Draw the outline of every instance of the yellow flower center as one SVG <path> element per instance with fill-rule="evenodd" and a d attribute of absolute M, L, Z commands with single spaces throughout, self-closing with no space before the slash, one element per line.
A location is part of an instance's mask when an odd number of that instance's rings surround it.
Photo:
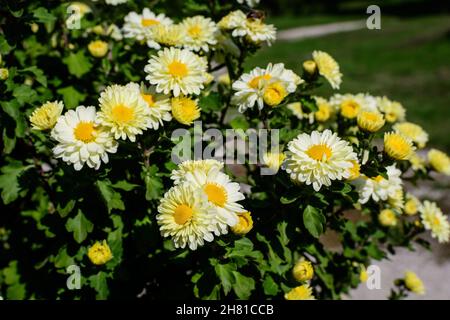
<path fill-rule="evenodd" d="M 127 123 L 133 119 L 134 117 L 134 113 L 133 109 L 124 105 L 121 104 L 116 106 L 112 109 L 112 116 L 114 121 L 118 123 Z"/>
<path fill-rule="evenodd" d="M 189 221 L 193 215 L 193 209 L 187 205 L 183 204 L 179 205 L 178 205 L 174 211 L 173 215 L 174 219 L 177 224 L 182 225 Z"/>
<path fill-rule="evenodd" d="M 332 150 L 327 145 L 323 144 L 317 144 L 312 146 L 306 151 L 306 152 L 309 157 L 315 160 L 320 161 L 324 161 L 328 160 L 331 156 L 332 154 Z"/>
<path fill-rule="evenodd" d="M 394 133 L 387 133 L 384 138 L 384 142 L 385 152 L 391 157 L 398 160 L 404 160 L 410 157 L 413 150 L 411 143 L 402 136 L 402 135 Z"/>
<path fill-rule="evenodd" d="M 208 198 L 209 201 L 220 207 L 224 207 L 225 204 L 227 200 L 227 193 L 223 186 L 213 183 L 208 183 L 204 186 L 203 191 L 207 194 Z"/>
<path fill-rule="evenodd" d="M 379 182 L 383 181 L 384 177 L 383 179 L 383 176 L 379 175 L 377 176 L 372 178 L 372 180 L 377 181 L 375 182 Z"/>
<path fill-rule="evenodd" d="M 341 105 L 341 115 L 347 118 L 355 118 L 357 115 L 360 108 L 359 104 L 355 101 L 351 100 L 345 100 L 347 101 L 343 101 Z"/>
<path fill-rule="evenodd" d="M 172 114 L 175 119 L 179 122 L 183 124 L 188 125 L 192 123 L 192 122 L 200 117 L 200 110 L 197 105 L 196 101 L 186 97 L 172 98 Z"/>
<path fill-rule="evenodd" d="M 76 127 L 74 130 L 74 135 L 76 139 L 85 143 L 87 143 L 91 142 L 95 140 L 95 134 L 94 123 L 92 122 L 80 122 Z"/>
<path fill-rule="evenodd" d="M 185 77 L 188 73 L 188 69 L 185 63 L 184 63 L 177 61 L 173 61 L 173 62 L 169 64 L 168 69 L 169 74 L 175 77 Z"/>
<path fill-rule="evenodd" d="M 271 75 L 269 74 L 264 74 L 266 75 L 258 76 L 254 77 L 248 84 L 251 88 L 256 89 L 259 87 L 259 84 L 261 80 L 266 80 L 266 81 L 271 79 Z"/>
<path fill-rule="evenodd" d="M 141 95 L 145 102 L 146 101 L 149 106 L 149 107 L 153 107 L 155 106 L 155 102 L 153 96 L 154 95 L 148 94 L 141 94 Z"/>
<path fill-rule="evenodd" d="M 159 24 L 161 23 L 157 20 L 153 19 L 147 19 L 143 18 L 141 21 L 142 26 L 147 27 L 148 27 L 154 26 Z"/>
<path fill-rule="evenodd" d="M 197 25 L 193 26 L 188 29 L 188 33 L 191 37 L 195 38 L 199 37 L 202 31 L 201 27 Z"/>
<path fill-rule="evenodd" d="M 439 226 L 441 223 L 440 219 L 438 217 L 434 217 L 432 221 L 432 224 L 436 226 Z"/>

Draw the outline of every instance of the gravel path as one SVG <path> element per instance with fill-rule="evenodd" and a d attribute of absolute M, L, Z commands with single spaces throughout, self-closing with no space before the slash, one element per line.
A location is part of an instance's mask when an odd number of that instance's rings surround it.
<path fill-rule="evenodd" d="M 355 21 L 351 21 L 325 24 L 303 27 L 299 27 L 285 30 L 278 32 L 277 37 L 278 40 L 292 41 L 301 39 L 318 37 L 334 33 L 345 32 L 362 29 L 366 27 L 365 20 L 359 20 Z"/>

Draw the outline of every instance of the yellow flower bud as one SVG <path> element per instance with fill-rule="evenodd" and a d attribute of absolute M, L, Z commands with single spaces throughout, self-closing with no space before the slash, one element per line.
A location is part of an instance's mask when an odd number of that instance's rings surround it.
<path fill-rule="evenodd" d="M 314 275 L 314 270 L 310 261 L 303 260 L 296 263 L 293 269 L 293 275 L 296 280 L 300 282 L 305 281 L 311 280 Z"/>
<path fill-rule="evenodd" d="M 32 32 L 34 33 L 38 32 L 39 28 L 39 25 L 35 23 L 32 23 L 30 27 L 31 27 Z"/>
<path fill-rule="evenodd" d="M 312 60 L 307 60 L 303 62 L 303 68 L 305 72 L 311 75 L 315 74 L 317 70 L 317 66 L 315 62 Z"/>
<path fill-rule="evenodd" d="M 244 235 L 248 233 L 253 227 L 253 221 L 250 212 L 245 212 L 238 215 L 239 222 L 238 220 L 238 222 L 235 226 L 231 227 L 232 232 L 237 235 Z"/>
<path fill-rule="evenodd" d="M 392 227 L 397 225 L 397 218 L 395 213 L 390 209 L 385 209 L 381 211 L 378 216 L 378 219 L 381 225 L 389 227 Z"/>
<path fill-rule="evenodd" d="M 9 76 L 9 72 L 7 68 L 0 68 L 0 80 L 7 80 Z"/>
<path fill-rule="evenodd" d="M 113 258 L 112 253 L 106 241 L 107 240 L 103 240 L 102 244 L 98 241 L 92 246 L 88 249 L 88 256 L 91 262 L 96 265 L 102 265 L 106 263 Z"/>
<path fill-rule="evenodd" d="M 378 112 L 364 111 L 360 111 L 357 117 L 357 123 L 360 129 L 372 133 L 376 132 L 382 128 L 385 123 L 385 121 L 382 114 Z"/>
<path fill-rule="evenodd" d="M 315 300 L 315 299 L 312 293 L 312 288 L 308 285 L 303 285 L 296 287 L 284 295 L 285 299 L 288 300 Z"/>
<path fill-rule="evenodd" d="M 269 84 L 266 88 L 263 95 L 264 102 L 268 105 L 273 107 L 279 105 L 287 95 L 288 94 L 286 89 L 282 83 L 280 82 L 275 82 L 270 84 Z"/>
<path fill-rule="evenodd" d="M 88 49 L 92 56 L 99 58 L 103 57 L 107 54 L 108 50 L 108 43 L 105 42 L 100 40 L 97 40 L 90 42 L 88 46 Z"/>
<path fill-rule="evenodd" d="M 405 160 L 409 159 L 412 155 L 415 149 L 412 144 L 411 140 L 398 133 L 391 132 L 384 134 L 384 152 L 389 156 L 394 159 L 399 160 Z"/>
<path fill-rule="evenodd" d="M 425 294 L 425 289 L 424 285 L 422 281 L 415 273 L 410 271 L 406 271 L 405 273 L 404 282 L 405 280 L 405 285 L 410 291 L 419 295 L 421 295 Z"/>
<path fill-rule="evenodd" d="M 172 98 L 171 102 L 172 110 L 172 114 L 175 119 L 181 124 L 188 125 L 192 124 L 194 120 L 198 119 L 200 116 L 200 109 L 197 104 L 197 101 L 189 98 L 180 96 L 181 97 Z"/>
<path fill-rule="evenodd" d="M 443 173 L 447 175 L 450 175 L 450 159 L 447 154 L 441 151 L 435 149 L 431 149 L 428 153 L 428 160 L 432 168 L 438 172 Z"/>

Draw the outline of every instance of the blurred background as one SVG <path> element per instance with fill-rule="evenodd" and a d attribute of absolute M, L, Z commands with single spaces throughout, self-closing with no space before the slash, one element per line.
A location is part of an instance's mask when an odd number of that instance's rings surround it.
<path fill-rule="evenodd" d="M 367 92 L 373 95 L 385 95 L 402 103 L 407 110 L 408 120 L 420 124 L 430 135 L 429 147 L 437 147 L 450 153 L 450 1 L 408 0 L 366 1 L 356 0 L 261 0 L 261 6 L 266 12 L 266 20 L 278 28 L 277 43 L 269 47 L 265 47 L 246 62 L 246 69 L 265 65 L 270 62 L 284 62 L 287 67 L 301 74 L 301 62 L 310 58 L 311 51 L 318 49 L 328 52 L 338 61 L 344 75 L 340 93 L 350 93 Z M 406 268 L 414 271 L 422 278 L 427 288 L 426 296 L 412 296 L 413 299 L 450 299 L 449 275 L 450 267 L 450 244 L 439 244 L 430 239 L 434 252 L 418 247 L 416 253 L 401 249 L 389 260 L 374 263 L 380 266 L 382 274 L 381 290 L 368 290 L 364 284 L 349 294 L 348 299 L 385 299 L 388 295 L 394 279 L 402 277 Z M 408 190 L 421 198 L 437 201 L 445 213 L 450 213 L 449 178 L 444 176 L 436 175 L 435 180 L 420 187 L 407 186 Z M 371 15 L 366 13 L 368 5 L 377 4 L 381 10 L 381 30 L 368 30 L 365 21 Z M 325 85 L 318 93 L 326 97 L 335 93 Z"/>

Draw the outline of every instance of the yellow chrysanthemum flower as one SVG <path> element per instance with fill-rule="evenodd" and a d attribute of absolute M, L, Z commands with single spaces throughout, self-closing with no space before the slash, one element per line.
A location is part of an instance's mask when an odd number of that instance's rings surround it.
<path fill-rule="evenodd" d="M 323 122 L 328 121 L 332 113 L 332 109 L 330 105 L 326 99 L 319 97 L 314 97 L 315 100 L 317 105 L 318 109 L 314 114 L 316 120 L 320 122 Z"/>
<path fill-rule="evenodd" d="M 88 249 L 88 257 L 93 264 L 98 265 L 102 265 L 106 263 L 112 259 L 113 257 L 111 250 L 106 241 L 107 240 L 103 240 L 103 242 L 98 241 Z"/>
<path fill-rule="evenodd" d="M 404 206 L 404 210 L 405 214 L 410 215 L 415 215 L 418 211 L 420 206 L 420 202 L 416 197 L 409 193 L 407 193 L 406 196 L 406 201 Z"/>
<path fill-rule="evenodd" d="M 411 140 L 400 134 L 394 132 L 384 133 L 384 152 L 389 156 L 394 159 L 399 160 L 408 160 L 411 156 L 415 149 L 412 144 Z"/>
<path fill-rule="evenodd" d="M 409 161 L 411 164 L 411 168 L 416 171 L 421 170 L 421 171 L 425 171 L 426 162 L 425 161 L 421 156 L 419 156 L 417 152 L 413 152 L 409 160 Z"/>
<path fill-rule="evenodd" d="M 64 107 L 63 103 L 59 101 L 52 102 L 48 101 L 40 107 L 33 111 L 29 119 L 32 125 L 32 129 L 37 130 L 45 130 L 52 129 L 55 125 L 58 119 L 61 114 Z"/>
<path fill-rule="evenodd" d="M 432 168 L 438 172 L 443 173 L 447 175 L 450 175 L 450 159 L 447 154 L 443 152 L 436 149 L 431 149 L 428 153 L 428 160 Z"/>
<path fill-rule="evenodd" d="M 389 194 L 388 197 L 388 204 L 389 204 L 391 208 L 395 209 L 400 210 L 404 208 L 404 193 L 402 189 L 397 189 L 396 191 Z"/>
<path fill-rule="evenodd" d="M 416 124 L 409 122 L 401 122 L 403 123 L 398 123 L 393 126 L 393 129 L 397 132 L 405 136 L 410 139 L 415 143 L 417 144 L 418 148 L 424 148 L 426 144 L 428 141 L 428 134 L 424 131 L 422 127 Z"/>
<path fill-rule="evenodd" d="M 172 108 L 172 114 L 175 119 L 181 124 L 188 125 L 192 124 L 194 120 L 198 119 L 200 116 L 200 109 L 197 104 L 196 100 L 190 99 L 191 98 L 180 96 L 182 97 L 172 98 L 171 102 Z"/>
<path fill-rule="evenodd" d="M 315 300 L 315 299 L 312 293 L 312 289 L 309 285 L 305 284 L 294 288 L 290 291 L 284 295 L 285 299 L 288 300 Z"/>
<path fill-rule="evenodd" d="M 125 86 L 113 85 L 106 88 L 101 94 L 99 99 L 100 109 L 98 113 L 99 121 L 102 125 L 109 128 L 115 139 L 128 139 L 133 142 L 136 140 L 136 135 L 142 134 L 150 126 L 149 115 L 149 108 L 146 102 L 141 95 L 140 92 L 130 85 Z"/>
<path fill-rule="evenodd" d="M 393 123 L 397 121 L 404 121 L 406 112 L 403 106 L 399 102 L 390 100 L 386 97 L 377 97 L 376 99 L 379 110 L 384 113 L 386 121 L 390 123 Z"/>
<path fill-rule="evenodd" d="M 295 265 L 292 271 L 295 279 L 300 282 L 307 281 L 312 279 L 314 275 L 314 269 L 310 261 L 304 260 L 299 260 Z"/>
<path fill-rule="evenodd" d="M 342 81 L 342 73 L 340 73 L 340 69 L 338 64 L 333 57 L 331 57 L 328 53 L 321 51 L 314 51 L 312 55 L 314 60 L 317 65 L 318 70 L 320 75 L 326 78 L 334 90 L 335 89 L 339 89 L 340 85 Z"/>
<path fill-rule="evenodd" d="M 267 85 L 264 91 L 263 96 L 264 102 L 268 105 L 272 107 L 279 105 L 284 99 L 288 94 L 288 93 L 285 87 L 281 81 L 277 81 Z"/>
<path fill-rule="evenodd" d="M 237 224 L 231 227 L 232 232 L 237 235 L 244 235 L 251 231 L 253 227 L 253 220 L 250 212 L 244 212 L 238 214 L 238 219 L 239 219 Z"/>
<path fill-rule="evenodd" d="M 410 271 L 406 271 L 405 273 L 404 282 L 405 280 L 405 285 L 410 291 L 419 295 L 421 295 L 425 294 L 425 289 L 424 285 L 422 281 L 414 272 Z"/>
<path fill-rule="evenodd" d="M 449 242 L 450 236 L 450 225 L 447 216 L 444 215 L 441 210 L 436 204 L 436 203 L 425 200 L 420 208 L 421 217 L 421 221 L 425 229 L 431 231 L 431 235 L 433 238 L 437 238 L 439 243 L 444 243 Z"/>
<path fill-rule="evenodd" d="M 396 214 L 390 209 L 385 209 L 381 211 L 378 216 L 378 219 L 381 225 L 388 227 L 391 227 L 396 226 L 398 221 L 397 220 Z"/>
<path fill-rule="evenodd" d="M 151 30 L 151 34 L 154 41 L 162 45 L 167 46 L 180 46 L 183 42 L 185 36 L 185 32 L 182 29 L 180 25 L 175 25 L 159 24 L 154 26 Z"/>
<path fill-rule="evenodd" d="M 364 130 L 365 131 L 373 133 L 378 131 L 379 130 L 384 126 L 385 122 L 385 121 L 382 114 L 377 112 L 365 111 L 360 111 L 357 117 L 357 123 L 360 129 Z"/>
<path fill-rule="evenodd" d="M 88 49 L 92 56 L 96 57 L 97 58 L 101 58 L 105 56 L 107 54 L 108 50 L 108 43 L 104 41 L 100 40 L 94 40 L 96 41 L 91 41 L 88 45 Z"/>

